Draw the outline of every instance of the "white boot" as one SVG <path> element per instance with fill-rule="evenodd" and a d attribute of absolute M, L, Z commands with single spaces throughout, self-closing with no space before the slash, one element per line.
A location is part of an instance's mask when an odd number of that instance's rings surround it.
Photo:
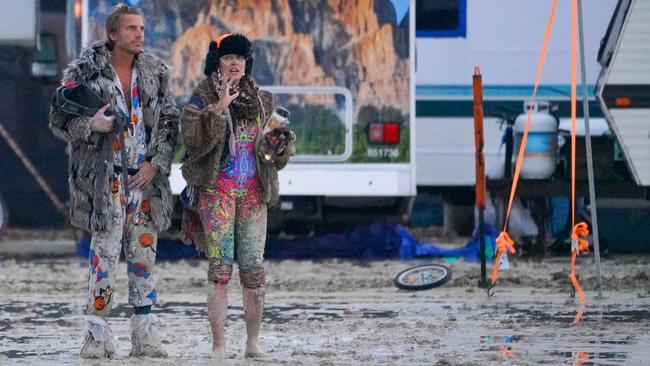
<path fill-rule="evenodd" d="M 131 333 L 132 349 L 130 355 L 132 357 L 146 356 L 147 357 L 167 357 L 167 353 L 164 349 L 158 333 L 158 329 L 157 325 L 159 322 L 157 317 L 153 314 L 138 314 L 131 317 Z"/>
<path fill-rule="evenodd" d="M 80 356 L 83 358 L 116 358 L 117 350 L 116 342 L 106 321 L 99 317 L 92 315 L 87 315 L 85 321 L 85 333 L 84 342 L 81 349 Z"/>

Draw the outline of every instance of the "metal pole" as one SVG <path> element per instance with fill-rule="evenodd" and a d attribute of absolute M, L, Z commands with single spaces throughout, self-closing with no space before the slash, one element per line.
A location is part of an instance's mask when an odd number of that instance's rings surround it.
<path fill-rule="evenodd" d="M 28 171 L 35 179 L 39 186 L 40 186 L 59 212 L 65 217 L 67 217 L 67 210 L 64 204 L 58 197 L 50 186 L 38 171 L 34 165 L 11 136 L 8 131 L 0 121 L 0 136 L 4 137 L 8 144 Z"/>
<path fill-rule="evenodd" d="M 598 295 L 597 299 L 602 299 L 602 284 L 601 267 L 597 218 L 596 200 L 593 167 L 593 161 L 590 130 L 589 125 L 589 110 L 587 89 L 586 82 L 586 73 L 584 51 L 584 38 L 582 10 L 582 0 L 577 0 L 578 6 L 578 16 L 580 59 L 582 85 L 583 103 L 583 109 L 585 129 L 585 139 L 587 159 L 587 166 L 590 204 L 592 230 L 593 236 L 595 265 L 597 274 Z"/>
<path fill-rule="evenodd" d="M 479 283 L 479 288 L 487 288 L 487 281 L 486 258 L 486 250 L 485 235 L 484 212 L 484 208 L 479 208 L 479 231 L 480 241 L 479 239 L 480 247 L 480 259 L 481 277 Z"/>

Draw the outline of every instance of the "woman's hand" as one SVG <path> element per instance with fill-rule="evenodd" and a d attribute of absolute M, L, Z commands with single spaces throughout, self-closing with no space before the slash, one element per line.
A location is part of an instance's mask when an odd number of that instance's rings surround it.
<path fill-rule="evenodd" d="M 231 94 L 233 79 L 226 79 L 226 81 L 219 92 L 219 102 L 217 103 L 215 108 L 217 112 L 221 113 L 221 112 L 225 111 L 235 98 L 236 99 L 239 95 L 239 90 Z"/>

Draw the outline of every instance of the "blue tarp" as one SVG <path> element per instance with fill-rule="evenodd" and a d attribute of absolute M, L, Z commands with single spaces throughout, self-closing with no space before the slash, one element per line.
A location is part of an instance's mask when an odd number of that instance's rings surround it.
<path fill-rule="evenodd" d="M 480 248 L 479 234 L 476 231 L 473 236 L 467 244 L 461 248 L 453 249 L 443 248 L 430 243 L 419 242 L 410 236 L 402 226 L 398 229 L 403 232 L 402 236 L 403 240 L 400 250 L 400 258 L 404 259 L 408 259 L 420 257 L 461 257 L 468 262 L 475 262 L 479 260 Z M 499 234 L 494 228 L 489 225 L 485 224 L 485 233 L 486 253 L 488 258 L 494 257 L 496 238 Z"/>
<path fill-rule="evenodd" d="M 478 260 L 479 250 L 478 233 L 462 248 L 456 249 L 445 249 L 430 243 L 419 242 L 409 234 L 405 227 L 384 222 L 376 222 L 368 225 L 358 226 L 340 233 L 327 234 L 322 236 L 290 240 L 272 238 L 266 241 L 265 258 L 272 259 L 312 259 L 341 258 L 365 260 L 373 260 L 397 258 L 408 259 L 426 257 L 462 257 L 465 261 L 474 262 Z M 183 245 L 180 241 L 159 239 L 157 249 L 157 260 L 173 260 L 198 257 L 199 253 L 191 246 Z M 486 224 L 486 242 L 488 255 L 494 252 L 494 245 L 495 239 L 498 234 L 494 228 Z M 88 256 L 90 240 L 87 236 L 77 244 L 77 254 L 81 256 Z"/>

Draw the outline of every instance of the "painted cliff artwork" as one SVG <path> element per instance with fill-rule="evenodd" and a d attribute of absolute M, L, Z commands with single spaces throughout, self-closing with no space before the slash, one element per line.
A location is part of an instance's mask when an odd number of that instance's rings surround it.
<path fill-rule="evenodd" d="M 254 56 L 253 79 L 260 86 L 298 86 L 343 87 L 349 91 L 353 101 L 353 147 L 347 159 L 352 162 L 408 162 L 408 130 L 410 102 L 410 78 L 408 0 L 275 0 L 265 1 L 243 0 L 140 0 L 129 2 L 142 9 L 146 19 L 145 48 L 165 59 L 171 67 L 171 88 L 181 105 L 203 76 L 204 61 L 209 42 L 225 33 L 244 33 L 253 43 Z M 341 97 L 333 94 L 276 95 L 276 104 L 287 106 L 293 112 L 291 120 L 299 138 L 298 154 L 339 155 L 344 151 L 346 127 Z M 402 126 L 398 144 L 390 154 L 371 156 L 367 139 L 368 123 L 397 122 Z M 86 42 L 105 38 L 104 22 L 116 0 L 89 0 Z M 311 117 L 307 124 L 305 117 Z"/>

